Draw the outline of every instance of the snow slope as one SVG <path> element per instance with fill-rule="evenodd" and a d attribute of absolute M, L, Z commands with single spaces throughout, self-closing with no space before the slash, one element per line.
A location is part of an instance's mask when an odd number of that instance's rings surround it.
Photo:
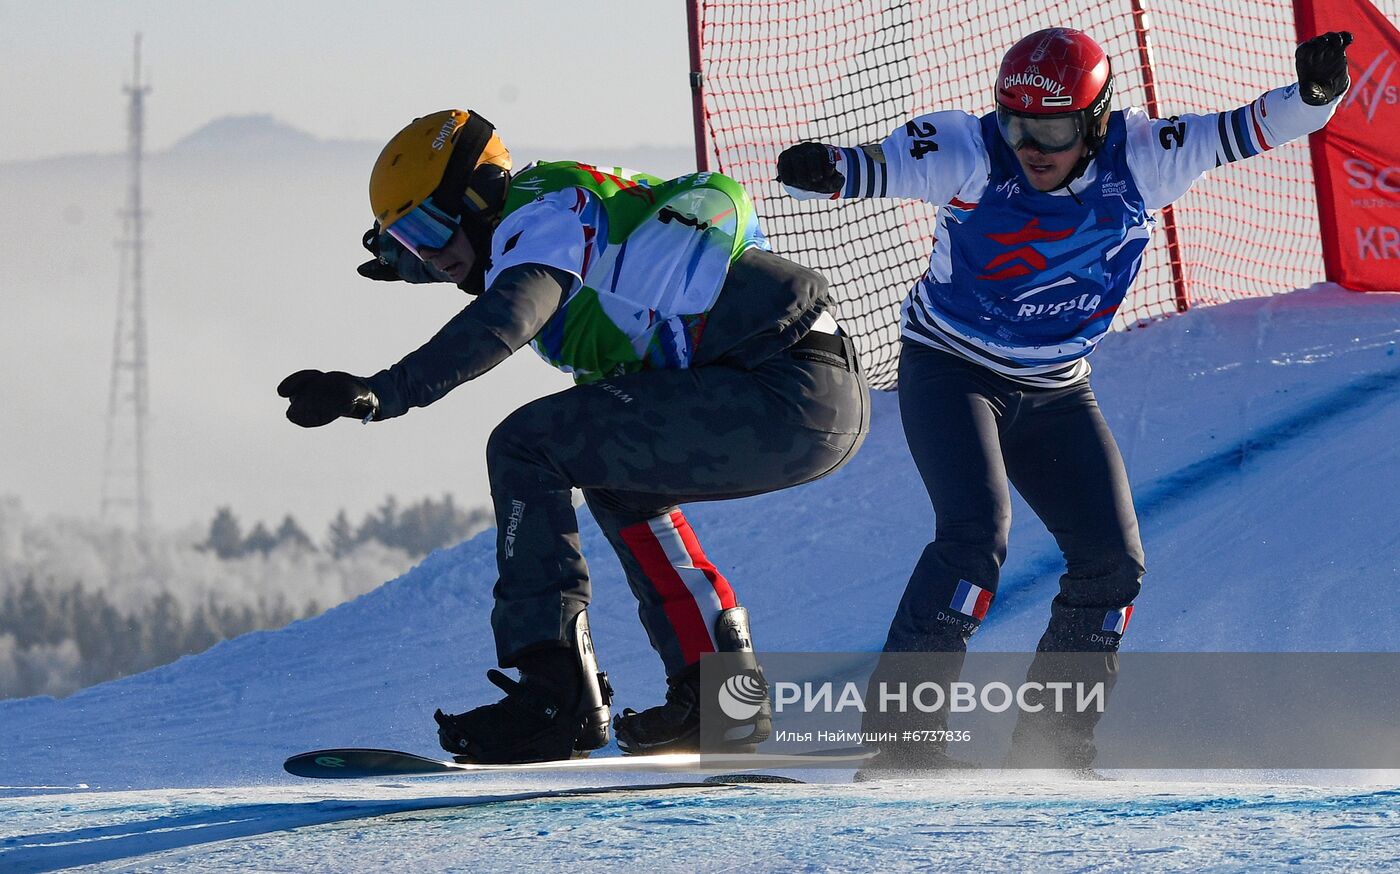
<path fill-rule="evenodd" d="M 958 781 L 945 782 L 702 788 L 542 796 L 527 789 L 439 782 L 429 788 L 374 786 L 326 789 L 190 790 L 49 797 L 1 806 L 0 839 L 0 869 L 17 874 L 86 863 L 101 871 L 484 871 L 631 870 L 642 864 L 650 871 L 1097 871 L 1381 871 L 1394 863 L 1400 791 L 1383 789 L 1354 790 L 1147 783 L 1067 784 Z"/>
<path fill-rule="evenodd" d="M 431 556 L 405 576 L 314 619 L 225 642 L 198 656 L 65 698 L 0 702 L 0 788 L 0 868 L 22 870 L 136 858 L 291 869 L 384 867 L 404 850 L 369 841 L 362 818 L 393 814 L 395 840 L 414 840 L 436 867 L 489 858 L 506 865 L 635 858 L 638 848 L 673 847 L 656 858 L 666 867 L 688 867 L 678 835 L 713 831 L 740 839 L 736 822 L 760 827 L 773 867 L 824 867 L 878 841 L 888 861 L 970 860 L 990 849 L 1034 867 L 1229 866 L 1230 859 L 1281 863 L 1305 844 L 1318 864 L 1374 866 L 1400 831 L 1395 792 L 1183 784 L 942 784 L 942 788 L 830 785 L 790 791 L 735 789 L 512 801 L 459 810 L 465 796 L 535 791 L 558 782 L 428 782 L 390 788 L 308 785 L 280 773 L 279 762 L 291 752 L 337 744 L 434 750 L 433 708 L 460 709 L 495 696 L 482 675 L 493 662 L 488 620 L 493 570 L 491 533 Z M 1139 650 L 1393 650 L 1400 641 L 1400 448 L 1400 295 L 1358 295 L 1319 285 L 1287 296 L 1232 303 L 1108 339 L 1094 358 L 1098 395 L 1126 457 L 1142 520 L 1149 571 L 1125 645 Z M 894 396 L 878 395 L 871 436 L 859 456 L 839 474 L 795 491 L 686 509 L 707 550 L 750 610 L 760 650 L 863 651 L 877 649 L 913 562 L 932 531 L 932 513 L 904 445 Z M 635 605 L 604 539 L 581 509 L 582 542 L 596 578 L 592 621 L 599 652 L 624 706 L 647 707 L 662 696 L 662 673 L 635 618 Z M 1061 567 L 1052 539 L 1019 501 L 999 600 L 973 647 L 989 650 L 1031 650 L 1042 629 Z M 304 838 L 264 859 L 243 838 L 294 829 Z M 824 842 L 834 857 L 781 853 L 785 835 Z M 754 865 L 742 845 L 706 857 L 711 868 Z M 1141 858 L 1107 846 L 1115 837 L 1140 842 Z M 1099 848 L 1090 856 L 1058 856 L 1086 841 Z M 1035 850 L 1010 836 L 1034 829 Z"/>

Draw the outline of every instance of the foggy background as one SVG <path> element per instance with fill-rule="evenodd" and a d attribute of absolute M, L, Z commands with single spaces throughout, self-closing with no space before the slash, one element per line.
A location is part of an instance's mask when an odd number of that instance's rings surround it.
<path fill-rule="evenodd" d="M 345 419 L 310 431 L 289 424 L 275 386 L 302 367 L 372 374 L 421 345 L 470 299 L 451 286 L 372 282 L 357 276 L 362 234 L 371 224 L 367 176 L 383 144 L 413 117 L 448 107 L 473 109 L 492 121 L 517 161 L 573 158 L 672 176 L 694 170 L 684 2 L 677 0 L 533 3 L 415 2 L 370 7 L 329 2 L 0 2 L 0 465 L 0 696 L 64 693 L 205 649 L 220 639 L 317 613 L 397 576 L 435 547 L 453 544 L 488 524 L 484 444 L 493 426 L 518 405 L 571 384 L 527 349 L 428 409 L 369 427 Z M 108 404 L 128 181 L 127 117 L 135 35 L 140 32 L 145 100 L 145 292 L 149 389 L 148 486 L 154 529 L 144 538 L 100 519 Z"/>
<path fill-rule="evenodd" d="M 125 84 L 131 80 L 133 36 L 142 32 L 144 76 L 153 89 L 146 99 L 146 303 L 150 397 L 150 495 L 156 526 L 206 525 L 218 505 L 273 525 L 289 512 L 317 535 L 340 507 L 361 515 L 391 492 L 409 500 L 450 491 L 466 506 L 487 501 L 482 446 L 493 425 L 522 402 L 570 384 L 528 350 L 431 408 L 367 428 L 347 420 L 308 432 L 286 423 L 275 387 L 283 375 L 307 367 L 372 374 L 423 343 L 469 299 L 452 287 L 370 282 L 354 272 L 366 255 L 358 240 L 371 221 L 366 192 L 369 170 L 384 141 L 416 115 L 452 106 L 475 109 L 493 121 L 517 160 L 579 158 L 671 175 L 694 170 L 683 2 L 519 3 L 420 2 L 370 8 L 331 3 L 0 2 L 0 236 L 9 255 L 0 261 L 3 423 L 0 427 L 0 494 L 17 497 L 30 515 L 95 516 L 99 506 L 122 226 L 127 184 Z"/>

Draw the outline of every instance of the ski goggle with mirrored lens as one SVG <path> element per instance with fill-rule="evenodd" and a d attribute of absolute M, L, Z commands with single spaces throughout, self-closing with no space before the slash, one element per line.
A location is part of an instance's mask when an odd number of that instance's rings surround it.
<path fill-rule="evenodd" d="M 1044 153 L 1056 153 L 1068 150 L 1079 144 L 1083 137 L 1081 112 L 1043 116 L 1035 116 L 1018 114 L 999 106 L 997 113 L 999 128 L 1006 143 L 1014 150 L 1027 146 L 1033 147 Z"/>
<path fill-rule="evenodd" d="M 422 260 L 421 249 L 440 249 L 446 246 L 459 224 L 458 220 L 435 207 L 430 198 L 402 216 L 384 231 Z"/>

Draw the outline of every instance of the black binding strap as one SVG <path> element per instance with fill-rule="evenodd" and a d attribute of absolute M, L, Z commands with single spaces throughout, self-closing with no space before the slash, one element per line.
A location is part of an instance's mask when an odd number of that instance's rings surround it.
<path fill-rule="evenodd" d="M 460 218 L 463 208 L 463 198 L 476 166 L 494 131 L 494 125 L 473 111 L 457 133 L 456 140 L 441 181 L 431 196 L 434 206 L 455 218 Z"/>

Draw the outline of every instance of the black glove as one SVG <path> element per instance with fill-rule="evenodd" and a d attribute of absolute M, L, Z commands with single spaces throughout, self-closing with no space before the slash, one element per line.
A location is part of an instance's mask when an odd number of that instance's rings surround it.
<path fill-rule="evenodd" d="M 277 387 L 278 395 L 291 400 L 286 416 L 293 423 L 306 428 L 324 426 L 339 417 L 350 417 L 365 420 L 378 412 L 378 399 L 362 379 L 344 372 L 323 372 L 316 370 L 302 370 L 288 376 Z"/>
<path fill-rule="evenodd" d="M 374 257 L 358 266 L 357 271 L 360 275 L 373 280 L 384 281 L 403 281 L 394 266 L 381 257 L 379 239 L 380 235 L 377 226 L 366 231 L 362 238 L 362 244 Z"/>
<path fill-rule="evenodd" d="M 1295 54 L 1301 97 L 1306 104 L 1317 106 L 1328 104 L 1350 86 L 1346 53 L 1346 48 L 1354 40 L 1348 31 L 1326 33 L 1306 41 L 1297 47 Z"/>
<path fill-rule="evenodd" d="M 778 181 L 795 188 L 819 193 L 832 194 L 841 191 L 845 183 L 844 177 L 836 168 L 834 150 L 825 144 L 810 142 L 805 142 L 785 149 L 778 157 Z"/>
<path fill-rule="evenodd" d="M 362 276 L 377 281 L 404 281 L 417 284 L 453 281 L 449 276 L 416 257 L 391 236 L 379 232 L 376 226 L 363 234 L 362 245 L 376 258 L 358 265 L 357 272 Z"/>

